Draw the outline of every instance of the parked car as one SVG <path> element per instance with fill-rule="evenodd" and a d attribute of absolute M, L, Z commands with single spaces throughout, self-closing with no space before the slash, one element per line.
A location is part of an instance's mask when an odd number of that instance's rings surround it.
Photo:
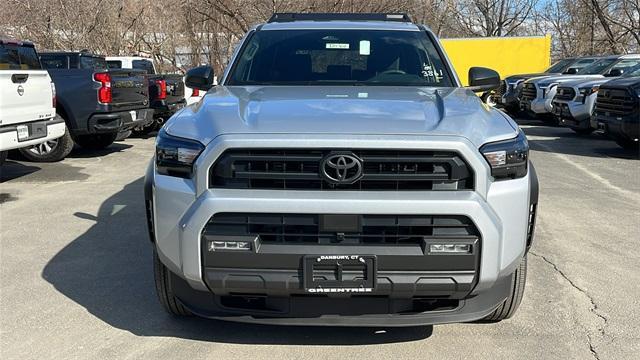
<path fill-rule="evenodd" d="M 598 57 L 583 57 L 581 58 L 569 58 L 560 60 L 541 73 L 519 74 L 506 77 L 501 84 L 501 87 L 492 94 L 492 101 L 499 107 L 503 108 L 511 113 L 516 113 L 520 110 L 519 103 L 519 95 L 524 81 L 534 77 L 561 75 L 566 73 L 570 68 L 578 71 L 596 61 Z"/>
<path fill-rule="evenodd" d="M 275 14 L 268 23 L 253 27 L 243 39 L 218 85 L 212 90 L 214 73 L 209 65 L 189 70 L 185 85 L 208 92 L 198 106 L 189 106 L 176 113 L 158 132 L 155 157 L 148 168 L 144 186 L 150 238 L 153 243 L 154 273 L 158 297 L 168 313 L 181 316 L 193 314 L 218 319 L 290 325 L 370 326 L 409 326 L 478 320 L 499 321 L 513 316 L 522 298 L 527 268 L 527 252 L 533 239 L 538 184 L 525 135 L 507 114 L 485 105 L 473 91 L 485 92 L 499 87 L 500 77 L 494 70 L 476 67 L 469 69 L 470 88 L 463 88 L 433 31 L 399 14 Z"/>
<path fill-rule="evenodd" d="M 637 69 L 617 79 L 602 84 L 599 89 L 596 101 L 594 115 L 592 118 L 592 126 L 603 130 L 605 134 L 611 137 L 623 148 L 636 150 L 639 148 L 640 126 L 640 69 Z"/>
<path fill-rule="evenodd" d="M 147 125 L 136 128 L 135 131 L 139 133 L 147 133 L 159 129 L 165 121 L 177 111 L 181 109 L 186 105 L 185 94 L 185 88 L 182 75 L 170 74 L 158 74 L 152 60 L 148 58 L 131 56 L 125 57 L 106 57 L 107 65 L 109 69 L 137 69 L 146 71 L 148 75 L 148 81 L 150 100 L 150 107 L 154 112 L 154 122 Z"/>
<path fill-rule="evenodd" d="M 4 39 L 0 39 L 0 165 L 4 162 L 9 150 L 28 148 L 37 151 L 65 135 L 65 123 L 56 114 L 55 108 L 56 98 L 55 87 L 47 71 L 43 70 L 33 43 L 29 42 Z"/>
<path fill-rule="evenodd" d="M 629 55 L 618 55 L 605 57 L 584 68 L 578 74 L 576 70 L 566 75 L 552 76 L 532 78 L 524 82 L 523 88 L 521 92 L 520 103 L 521 110 L 537 116 L 546 115 L 546 118 L 556 120 L 552 115 L 552 101 L 555 96 L 558 85 L 572 81 L 581 80 L 592 80 L 618 76 L 628 69 L 640 64 L 640 54 L 631 54 Z"/>
<path fill-rule="evenodd" d="M 557 91 L 552 103 L 552 112 L 562 126 L 568 127 L 580 134 L 588 134 L 594 131 L 596 128 L 591 126 L 591 118 L 593 114 L 594 107 L 600 85 L 611 81 L 611 77 L 606 77 L 593 80 L 577 80 L 568 82 L 558 85 Z M 640 65 L 623 72 L 631 74 L 638 72 Z"/>
<path fill-rule="evenodd" d="M 57 113 L 64 119 L 71 136 L 65 139 L 63 143 L 59 142 L 56 146 L 71 146 L 70 141 L 82 147 L 94 149 L 102 149 L 112 144 L 120 134 L 127 134 L 132 128 L 152 122 L 153 110 L 149 109 L 149 99 L 146 74 L 138 70 L 108 70 L 104 57 L 85 52 L 49 52 L 39 54 L 43 67 L 47 69 L 55 84 L 57 92 Z M 56 147 L 49 152 L 39 155 L 40 159 L 56 156 Z"/>

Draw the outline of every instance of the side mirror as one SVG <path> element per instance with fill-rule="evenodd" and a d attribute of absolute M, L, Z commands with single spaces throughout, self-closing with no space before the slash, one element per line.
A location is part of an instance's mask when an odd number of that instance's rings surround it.
<path fill-rule="evenodd" d="M 208 65 L 200 66 L 187 71 L 185 81 L 185 85 L 190 88 L 206 91 L 213 87 L 214 79 L 214 72 L 212 67 Z"/>
<path fill-rule="evenodd" d="M 579 70 L 578 68 L 570 68 L 566 71 L 566 75 L 567 74 L 573 75 L 578 74 Z"/>
<path fill-rule="evenodd" d="M 469 83 L 468 88 L 475 92 L 485 92 L 500 88 L 501 83 L 500 77 L 497 72 L 491 69 L 480 67 L 473 67 L 469 69 L 468 77 Z"/>
<path fill-rule="evenodd" d="M 607 75 L 604 76 L 609 77 L 617 77 L 621 76 L 624 72 L 624 70 L 619 68 L 614 68 L 609 71 Z"/>

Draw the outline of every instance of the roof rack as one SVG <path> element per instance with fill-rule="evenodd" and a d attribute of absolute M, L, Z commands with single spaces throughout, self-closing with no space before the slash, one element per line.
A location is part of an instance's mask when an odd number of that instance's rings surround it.
<path fill-rule="evenodd" d="M 403 22 L 412 22 L 411 18 L 406 13 L 274 13 L 267 23 L 302 21 L 380 21 Z"/>

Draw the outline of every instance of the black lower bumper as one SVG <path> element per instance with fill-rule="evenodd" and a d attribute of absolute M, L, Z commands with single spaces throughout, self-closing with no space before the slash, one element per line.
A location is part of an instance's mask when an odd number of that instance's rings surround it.
<path fill-rule="evenodd" d="M 520 108 L 520 100 L 515 92 L 508 92 L 501 97 L 500 104 L 501 106 L 510 111 L 518 111 Z"/>
<path fill-rule="evenodd" d="M 137 127 L 146 125 L 153 121 L 153 109 L 146 108 L 136 110 L 108 113 L 101 113 L 92 115 L 89 119 L 88 124 L 89 133 L 110 133 L 130 130 Z M 135 119 L 132 113 L 133 111 L 135 114 Z"/>
<path fill-rule="evenodd" d="M 601 114 L 597 114 L 594 118 L 594 121 L 597 128 L 602 130 L 609 136 L 615 139 L 626 141 L 637 141 L 640 137 L 640 112 L 630 114 L 621 116 L 605 116 Z"/>
<path fill-rule="evenodd" d="M 552 114 L 558 121 L 562 126 L 568 127 L 574 129 L 581 130 L 585 130 L 591 128 L 590 119 L 588 117 L 581 119 L 574 117 L 570 110 L 569 105 L 566 103 L 557 101 L 553 101 L 553 107 Z"/>
<path fill-rule="evenodd" d="M 172 275 L 173 291 L 180 302 L 192 312 L 198 316 L 215 319 L 242 322 L 281 325 L 344 326 L 383 326 L 387 327 L 420 326 L 443 323 L 466 322 L 482 319 L 497 307 L 510 293 L 512 285 L 510 276 L 499 279 L 492 287 L 477 295 L 459 299 L 452 299 L 433 297 L 397 298 L 386 296 L 359 295 L 341 296 L 315 295 L 267 296 L 243 294 L 218 295 L 208 291 L 197 291 L 190 287 L 187 282 L 176 275 Z"/>

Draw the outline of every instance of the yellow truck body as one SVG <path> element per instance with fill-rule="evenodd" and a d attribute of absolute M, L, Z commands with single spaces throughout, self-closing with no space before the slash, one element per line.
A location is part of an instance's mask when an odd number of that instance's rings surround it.
<path fill-rule="evenodd" d="M 491 68 L 499 73 L 502 79 L 510 75 L 541 72 L 550 66 L 551 54 L 551 38 L 549 34 L 545 36 L 515 37 L 460 38 L 440 39 L 463 85 L 468 85 L 468 71 L 470 67 L 478 66 Z"/>

